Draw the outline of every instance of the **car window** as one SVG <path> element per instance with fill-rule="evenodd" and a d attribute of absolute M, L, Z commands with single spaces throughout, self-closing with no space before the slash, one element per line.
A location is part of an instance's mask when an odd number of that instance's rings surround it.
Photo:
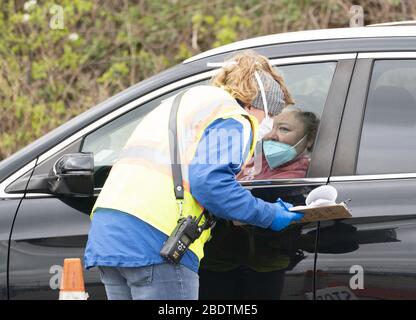
<path fill-rule="evenodd" d="M 159 105 L 161 101 L 173 95 L 184 88 L 181 88 L 159 97 L 144 104 L 107 124 L 86 136 L 82 148 L 81 152 L 93 152 L 95 165 L 95 186 L 98 188 L 102 187 L 108 175 L 112 165 L 119 155 L 123 148 L 125 143 L 137 125 L 145 115 Z M 303 111 L 314 113 L 318 121 L 322 113 L 325 102 L 336 66 L 336 62 L 326 62 L 324 63 L 314 63 L 284 66 L 279 67 L 278 71 L 284 78 L 296 102 L 296 106 Z M 308 166 L 305 156 L 302 166 L 302 171 L 295 174 L 299 175 L 304 175 Z M 208 82 L 206 81 L 192 84 L 192 86 Z"/>
<path fill-rule="evenodd" d="M 145 115 L 155 108 L 164 100 L 174 95 L 181 90 L 197 85 L 207 83 L 203 81 L 188 86 L 177 89 L 164 95 L 158 97 L 134 109 L 99 128 L 85 137 L 82 147 L 81 152 L 93 152 L 94 156 L 94 179 L 96 188 L 101 188 L 106 180 L 114 162 L 118 157 L 128 139 Z"/>
<path fill-rule="evenodd" d="M 416 60 L 381 60 L 375 61 L 368 94 L 357 163 L 357 174 L 373 174 L 406 173 L 416 172 Z"/>
<path fill-rule="evenodd" d="M 277 67 L 277 71 L 283 76 L 291 94 L 294 98 L 297 106 L 303 110 L 313 112 L 320 116 L 321 116 L 333 77 L 336 65 L 336 62 L 326 62 L 322 63 L 316 63 L 281 66 Z"/>
<path fill-rule="evenodd" d="M 143 118 L 148 113 L 160 104 L 162 100 L 166 99 L 175 94 L 179 91 L 196 85 L 208 83 L 208 79 L 175 90 L 164 95 L 158 97 L 140 106 L 117 118 L 85 136 L 80 149 L 79 148 L 80 141 L 77 142 L 77 146 L 71 149 L 71 152 L 93 152 L 94 156 L 95 170 L 95 187 L 100 189 L 103 185 L 114 162 L 118 157 L 129 137 L 137 125 Z M 313 63 L 283 66 L 278 66 L 278 71 L 284 78 L 292 95 L 296 102 L 296 107 L 304 111 L 313 112 L 319 120 L 322 113 L 325 102 L 336 66 L 336 62 L 326 62 L 324 63 Z M 56 159 L 56 156 L 47 161 L 36 169 L 36 174 L 48 174 L 53 163 Z"/>
<path fill-rule="evenodd" d="M 321 63 L 314 63 L 280 66 L 275 69 L 284 79 L 289 91 L 295 100 L 295 104 L 284 109 L 279 115 L 275 116 L 271 133 L 265 136 L 262 142 L 257 144 L 255 155 L 238 177 L 240 181 L 298 178 L 306 178 L 312 152 L 321 117 L 335 70 L 337 62 L 323 62 Z"/>

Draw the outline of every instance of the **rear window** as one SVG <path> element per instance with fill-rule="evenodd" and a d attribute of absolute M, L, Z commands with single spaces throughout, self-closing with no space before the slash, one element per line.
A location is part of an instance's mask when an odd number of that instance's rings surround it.
<path fill-rule="evenodd" d="M 357 163 L 357 174 L 373 174 L 406 173 L 416 172 L 416 60 L 380 60 L 375 62 L 368 95 Z"/>

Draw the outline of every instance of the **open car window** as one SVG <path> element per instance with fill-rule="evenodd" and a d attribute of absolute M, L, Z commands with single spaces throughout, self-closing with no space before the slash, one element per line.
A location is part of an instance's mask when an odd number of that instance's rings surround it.
<path fill-rule="evenodd" d="M 273 117 L 273 130 L 257 143 L 254 157 L 237 177 L 241 181 L 300 178 L 306 177 L 320 120 L 332 81 L 336 66 L 336 62 L 324 62 L 320 63 L 314 63 L 290 65 L 276 67 L 277 72 L 282 75 L 295 103 L 283 109 L 281 113 Z"/>
<path fill-rule="evenodd" d="M 185 87 L 180 88 L 151 100 L 144 104 L 115 119 L 87 135 L 84 139 L 81 152 L 92 152 L 94 155 L 94 172 L 95 188 L 102 188 L 114 163 L 118 158 L 121 153 L 126 142 L 136 127 L 144 117 L 147 114 L 158 106 L 163 101 L 174 95 L 180 91 L 193 86 L 206 83 L 206 81 L 202 81 Z"/>

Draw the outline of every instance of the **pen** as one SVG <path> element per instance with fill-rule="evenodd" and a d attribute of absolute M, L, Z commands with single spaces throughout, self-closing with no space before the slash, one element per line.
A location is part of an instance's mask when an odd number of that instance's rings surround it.
<path fill-rule="evenodd" d="M 280 199 L 282 198 L 277 198 L 279 199 L 275 202 L 277 202 L 283 206 L 288 212 L 289 210 L 283 201 L 283 200 Z"/>
<path fill-rule="evenodd" d="M 346 199 L 348 200 L 344 200 L 343 203 L 346 204 L 350 202 L 352 200 L 350 199 Z"/>

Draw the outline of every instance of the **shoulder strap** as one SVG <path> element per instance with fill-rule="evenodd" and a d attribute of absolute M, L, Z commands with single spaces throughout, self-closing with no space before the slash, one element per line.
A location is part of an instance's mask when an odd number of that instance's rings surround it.
<path fill-rule="evenodd" d="M 186 91 L 181 91 L 175 98 L 173 102 L 170 114 L 169 123 L 169 139 L 171 160 L 172 176 L 173 176 L 175 197 L 182 200 L 184 199 L 184 190 L 183 186 L 181 165 L 180 156 L 178 149 L 179 144 L 177 130 L 177 114 L 182 97 Z"/>
<path fill-rule="evenodd" d="M 177 131 L 177 114 L 182 97 L 186 91 L 185 90 L 176 95 L 174 100 L 172 106 L 169 119 L 169 138 L 171 161 L 172 174 L 174 183 L 174 190 L 176 198 L 180 204 L 180 215 L 182 215 L 182 207 L 181 203 L 184 198 L 184 193 L 180 155 L 178 151 L 178 147 L 179 143 Z M 200 216 L 198 217 L 197 222 L 199 222 L 203 214 L 206 219 L 204 223 L 200 226 L 202 230 L 206 230 L 215 225 L 216 221 L 213 215 L 204 209 Z"/>

